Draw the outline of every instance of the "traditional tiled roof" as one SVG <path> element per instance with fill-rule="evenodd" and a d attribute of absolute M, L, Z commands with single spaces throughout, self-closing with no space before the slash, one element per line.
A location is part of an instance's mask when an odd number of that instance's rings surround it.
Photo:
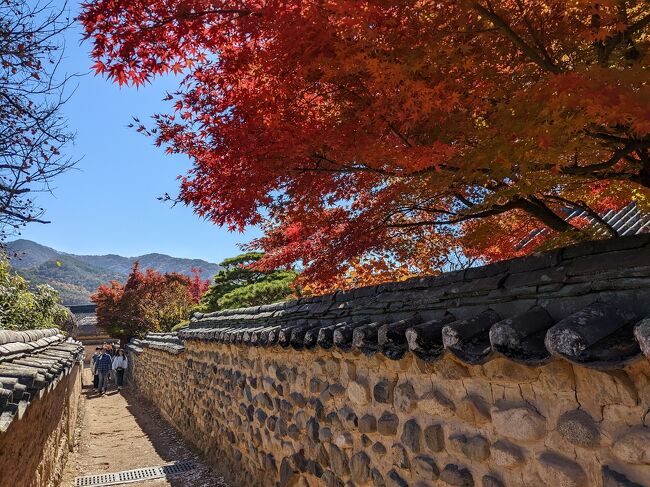
<path fill-rule="evenodd" d="M 634 202 L 630 202 L 629 204 L 618 210 L 610 209 L 598 215 L 603 222 L 597 221 L 594 217 L 582 209 L 566 210 L 564 219 L 569 222 L 577 218 L 586 219 L 596 230 L 596 235 L 604 236 L 608 234 L 602 223 L 605 222 L 621 236 L 626 236 L 646 233 L 650 233 L 650 213 L 641 211 Z M 522 249 L 529 245 L 535 238 L 547 232 L 547 228 L 540 228 L 530 232 L 530 234 L 520 242 L 517 248 Z"/>
<path fill-rule="evenodd" d="M 434 361 L 449 353 L 468 364 L 482 364 L 498 355 L 531 366 L 559 357 L 580 365 L 597 368 L 617 368 L 650 354 L 650 234 L 629 237 L 592 242 L 457 272 L 425 277 L 270 305 L 195 315 L 190 326 L 176 334 L 148 334 L 145 340 L 132 342 L 132 349 L 141 350 L 147 346 L 180 354 L 183 349 L 183 340 L 198 340 L 250 346 L 278 346 L 297 349 L 336 348 L 344 352 L 357 351 L 367 354 L 382 353 L 390 359 L 399 359 L 410 353 L 425 361 Z"/>
<path fill-rule="evenodd" d="M 105 333 L 97 327 L 96 304 L 88 304 L 86 305 L 72 305 L 68 306 L 73 315 L 75 321 L 77 325 L 77 331 L 75 336 L 79 336 L 82 337 L 102 335 Z"/>
<path fill-rule="evenodd" d="M 60 378 L 69 373 L 76 361 L 80 360 L 84 350 L 81 344 L 66 338 L 58 329 L 40 329 L 38 330 L 20 331 L 0 330 L 0 434 L 5 432 L 14 419 L 22 417 L 31 402 L 56 386 Z"/>
<path fill-rule="evenodd" d="M 148 333 L 144 339 L 133 339 L 127 344 L 126 348 L 137 353 L 141 352 L 146 347 L 165 351 L 174 354 L 180 354 L 184 349 L 184 344 L 182 339 L 180 339 L 177 333 Z"/>

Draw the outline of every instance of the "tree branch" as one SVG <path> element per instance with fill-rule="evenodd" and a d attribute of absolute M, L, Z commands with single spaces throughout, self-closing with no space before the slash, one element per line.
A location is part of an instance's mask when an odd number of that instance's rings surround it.
<path fill-rule="evenodd" d="M 562 71 L 559 67 L 540 55 L 519 36 L 510 26 L 507 22 L 492 10 L 485 7 L 477 2 L 472 2 L 473 8 L 482 15 L 487 18 L 504 33 L 506 37 L 510 39 L 516 47 L 520 49 L 527 57 L 540 67 L 546 71 L 557 74 Z"/>

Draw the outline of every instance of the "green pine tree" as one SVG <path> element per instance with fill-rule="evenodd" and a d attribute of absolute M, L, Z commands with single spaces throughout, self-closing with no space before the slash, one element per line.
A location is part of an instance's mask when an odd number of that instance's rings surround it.
<path fill-rule="evenodd" d="M 224 260 L 220 265 L 224 268 L 214 277 L 214 283 L 203 297 L 201 301 L 201 309 L 206 312 L 267 304 L 282 301 L 296 294 L 297 290 L 292 285 L 297 276 L 296 272 L 292 270 L 259 271 L 249 267 L 262 258 L 263 254 L 255 251 Z"/>

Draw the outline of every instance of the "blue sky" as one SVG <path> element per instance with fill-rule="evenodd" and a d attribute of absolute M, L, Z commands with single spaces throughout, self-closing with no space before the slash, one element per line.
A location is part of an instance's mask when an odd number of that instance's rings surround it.
<path fill-rule="evenodd" d="M 129 256 L 158 252 L 181 257 L 202 258 L 216 263 L 239 252 L 237 245 L 259 235 L 256 228 L 243 234 L 231 233 L 199 218 L 187 207 L 160 202 L 157 198 L 165 193 L 178 194 L 176 177 L 190 168 L 189 160 L 183 157 L 166 155 L 162 149 L 153 146 L 152 140 L 126 127 L 135 115 L 144 121 L 155 112 L 168 110 L 168 105 L 161 101 L 167 91 L 173 91 L 177 85 L 172 78 L 161 78 L 143 88 L 120 87 L 90 72 L 89 43 L 80 44 L 81 28 L 77 26 L 67 32 L 65 57 L 61 71 L 69 73 L 89 73 L 75 80 L 78 85 L 75 93 L 65 107 L 70 129 L 76 132 L 75 144 L 68 151 L 73 158 L 82 158 L 76 168 L 55 180 L 53 195 L 45 193 L 37 195 L 37 204 L 47 209 L 45 218 L 53 223 L 45 225 L 33 224 L 23 229 L 20 236 L 63 251 L 80 254 L 99 254 L 112 253 Z"/>

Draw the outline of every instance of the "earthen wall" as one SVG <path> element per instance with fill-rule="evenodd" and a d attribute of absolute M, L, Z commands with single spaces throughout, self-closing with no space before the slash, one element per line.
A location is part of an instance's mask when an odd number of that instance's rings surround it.
<path fill-rule="evenodd" d="M 383 356 L 333 350 L 296 351 L 279 347 L 263 348 L 185 340 L 185 350 L 178 355 L 151 348 L 131 354 L 131 383 L 166 415 L 181 433 L 210 459 L 237 486 L 449 486 L 550 486 L 601 487 L 650 485 L 650 362 L 645 358 L 616 371 L 591 370 L 559 359 L 533 368 L 496 357 L 483 365 L 467 365 L 448 355 L 436 363 L 426 363 L 410 353 L 400 360 L 390 360 Z"/>

